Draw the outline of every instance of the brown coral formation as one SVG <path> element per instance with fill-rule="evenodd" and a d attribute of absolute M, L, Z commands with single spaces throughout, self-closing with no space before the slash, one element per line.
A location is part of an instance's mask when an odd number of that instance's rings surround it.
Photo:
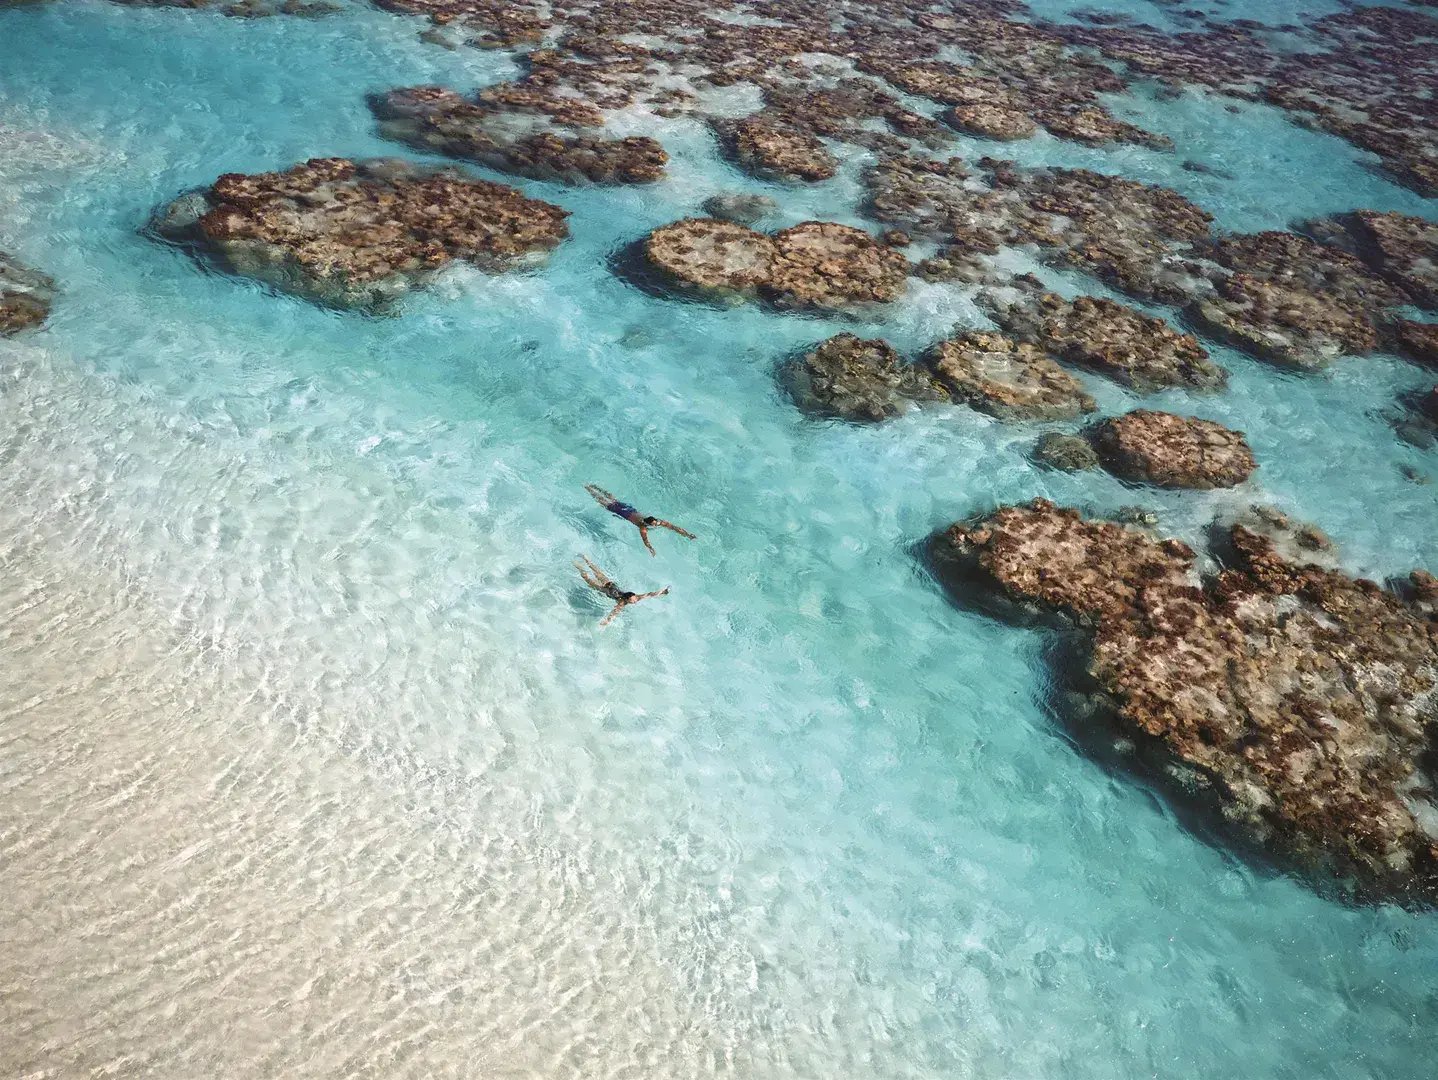
<path fill-rule="evenodd" d="M 651 231 L 641 247 L 647 263 L 671 288 L 714 299 L 758 297 L 783 308 L 831 311 L 893 301 L 904 291 L 909 264 L 903 255 L 856 228 L 828 222 L 805 222 L 770 236 L 736 223 L 704 218 L 689 218 Z"/>
<path fill-rule="evenodd" d="M 918 402 L 948 400 L 948 393 L 922 368 L 906 363 L 888 343 L 877 339 L 865 340 L 846 332 L 826 340 L 789 363 L 783 372 L 785 383 L 799 407 L 810 414 L 858 422 L 876 422 L 896 416 Z"/>
<path fill-rule="evenodd" d="M 213 10 L 228 16 L 240 18 L 254 18 L 281 15 L 304 17 L 319 17 L 341 11 L 341 6 L 328 0 L 111 0 L 111 2 L 127 6 L 144 7 L 168 7 Z"/>
<path fill-rule="evenodd" d="M 758 295 L 758 291 L 769 279 L 775 255 L 775 243 L 768 235 L 737 223 L 707 218 L 690 218 L 660 227 L 649 234 L 643 244 L 644 255 L 649 265 L 670 285 L 706 298 L 724 300 Z"/>
<path fill-rule="evenodd" d="M 1039 349 L 997 333 L 966 332 L 935 345 L 924 359 L 955 399 L 1003 420 L 1065 420 L 1094 410 L 1096 404 L 1079 383 Z"/>
<path fill-rule="evenodd" d="M 1293 112 L 1298 120 L 1340 136 L 1380 157 L 1391 177 L 1427 196 L 1438 195 L 1438 112 L 1432 108 L 1432 86 L 1438 75 L 1438 20 L 1416 10 L 1373 5 L 1326 16 L 1301 29 L 1302 48 L 1275 50 L 1258 24 L 1218 23 L 1201 32 L 1167 35 L 1150 27 L 1070 26 L 1060 31 L 1068 43 L 1092 46 L 1124 66 L 1126 76 L 1156 78 L 1172 86 L 1187 84 L 1211 88 L 1229 95 L 1269 103 Z"/>
<path fill-rule="evenodd" d="M 778 210 L 778 203 L 767 195 L 745 192 L 716 193 L 703 201 L 702 210 L 710 217 L 751 226 Z"/>
<path fill-rule="evenodd" d="M 1031 456 L 1037 464 L 1062 471 L 1082 471 L 1097 467 L 1099 463 L 1097 455 L 1089 441 L 1082 437 L 1055 432 L 1048 432 L 1035 443 Z"/>
<path fill-rule="evenodd" d="M 1236 486 L 1246 480 L 1258 466 L 1243 434 L 1211 421 L 1151 410 L 1138 410 L 1099 422 L 1087 434 L 1104 468 L 1124 480 L 1167 488 L 1206 489 Z"/>
<path fill-rule="evenodd" d="M 1031 134 L 1040 125 L 1059 137 L 1094 146 L 1126 141 L 1159 149 L 1171 149 L 1171 140 L 1115 118 L 1100 101 L 1100 94 L 1121 91 L 1125 83 L 1106 66 L 1069 48 L 1060 37 L 1041 27 L 987 19 L 981 15 L 965 20 L 946 33 L 950 43 L 969 50 L 974 59 L 972 64 L 880 54 L 876 49 L 859 66 L 908 92 L 956 107 L 962 117 L 988 112 L 998 130 L 1026 128 Z"/>
<path fill-rule="evenodd" d="M 222 175 L 211 188 L 179 200 L 159 215 L 154 225 L 160 236 L 195 245 L 229 270 L 321 302 L 347 307 L 379 307 L 459 259 L 488 269 L 510 266 L 524 256 L 554 248 L 567 234 L 566 211 L 499 184 L 467 178 L 451 170 L 424 169 L 410 163 L 385 159 L 363 162 L 340 159 L 314 159 L 282 172 Z"/>
<path fill-rule="evenodd" d="M 494 0 L 375 0 L 389 10 L 428 17 L 434 25 L 431 36 L 450 45 L 533 46 L 522 82 L 605 100 L 608 108 L 643 102 L 664 115 L 705 111 L 703 99 L 712 88 L 745 83 L 762 90 L 766 118 L 798 136 L 831 138 L 886 152 L 941 145 L 953 138 L 949 128 L 900 102 L 896 89 L 959 107 L 990 106 L 1016 113 L 1009 125 L 1042 125 L 1055 134 L 1096 145 L 1125 140 L 1163 148 L 1168 141 L 1109 114 L 1100 96 L 1122 90 L 1125 82 L 1104 63 L 1049 30 L 1002 17 L 1021 10 L 1021 5 L 995 0 L 967 5 L 962 16 L 941 16 L 907 0 L 862 5 L 846 1 L 825 7 L 767 0 L 740 15 L 691 0 L 559 0 L 513 3 Z M 953 64 L 936 56 L 945 46 L 962 48 L 974 57 L 971 65 Z"/>
<path fill-rule="evenodd" d="M 1171 265 L 1172 255 L 1184 245 L 1209 236 L 1211 216 L 1172 190 L 1082 169 L 1022 169 L 1011 162 L 985 158 L 978 163 L 986 175 L 975 177 L 961 160 L 934 161 L 903 155 L 886 157 L 865 173 L 869 213 L 880 221 L 941 243 L 939 258 L 962 267 L 1009 245 L 1033 245 L 1052 262 L 1088 271 L 1100 279 L 1140 297 L 1177 303 L 1187 299 L 1191 271 Z"/>
<path fill-rule="evenodd" d="M 588 182 L 625 184 L 653 182 L 663 176 L 668 157 L 661 144 L 649 137 L 602 138 L 582 130 L 603 124 L 603 113 L 582 100 L 503 91 L 506 87 L 488 88 L 471 101 L 443 87 L 421 86 L 394 90 L 369 98 L 382 135 L 417 148 L 475 162 L 516 175 L 570 183 Z"/>
<path fill-rule="evenodd" d="M 1169 787 L 1214 809 L 1246 842 L 1308 872 L 1352 880 L 1367 896 L 1430 900 L 1438 895 L 1438 850 L 1431 757 L 1434 696 L 1438 691 L 1438 590 L 1428 575 L 1416 572 L 1407 598 L 1314 562 L 1322 556 L 1278 514 L 1234 524 L 1223 535 L 1226 570 L 1199 582 L 1191 549 L 1039 500 L 949 528 L 932 545 L 938 568 L 961 597 L 992 596 L 1017 607 L 1056 614 L 1082 629 L 1081 660 L 1085 676 L 1123 733 L 1134 739 Z"/>
<path fill-rule="evenodd" d="M 1054 293 L 1029 294 L 1007 304 L 990 295 L 986 304 L 990 315 L 1007 334 L 1037 346 L 1064 361 L 1099 372 L 1142 393 L 1178 386 L 1199 389 L 1215 389 L 1225 384 L 1227 374 L 1213 362 L 1194 336 L 1176 331 L 1165 322 L 1108 299 L 1083 296 L 1068 301 Z"/>
<path fill-rule="evenodd" d="M 991 103 L 956 104 L 945 116 L 950 125 L 963 134 L 1003 141 L 1011 141 L 1029 138 L 1037 132 L 1038 126 L 1028 115 L 1018 109 Z"/>
<path fill-rule="evenodd" d="M 1390 212 L 1358 211 L 1308 223 L 1302 229 L 1321 241 L 1349 252 L 1360 259 L 1373 272 L 1398 288 L 1420 306 L 1438 310 L 1438 224 L 1424 219 Z"/>
<path fill-rule="evenodd" d="M 837 161 L 818 138 L 804 132 L 767 119 L 760 114 L 735 121 L 718 121 L 715 126 L 731 156 L 750 174 L 762 179 L 784 182 L 816 182 L 831 178 L 837 173 Z"/>
<path fill-rule="evenodd" d="M 1438 367 L 1438 323 L 1425 323 L 1408 320 L 1393 320 L 1385 326 L 1388 344 L 1399 354 L 1424 365 Z"/>
<path fill-rule="evenodd" d="M 775 234 L 775 261 L 765 291 L 780 306 L 837 310 L 867 304 L 892 302 L 905 292 L 909 264 L 905 256 L 857 228 L 829 222 L 805 222 Z"/>
<path fill-rule="evenodd" d="M 394 12 L 428 16 L 436 25 L 461 24 L 473 33 L 468 42 L 478 46 L 496 48 L 539 43 L 550 22 L 535 6 L 503 0 L 373 0 L 377 6 Z"/>
<path fill-rule="evenodd" d="M 17 262 L 0 251 L 0 335 L 8 335 L 39 326 L 48 318 L 55 291 L 54 282 L 47 276 Z"/>
<path fill-rule="evenodd" d="M 744 83 L 762 90 L 766 105 L 795 130 L 891 153 L 943 143 L 943 126 L 906 107 L 889 87 L 955 108 L 990 108 L 1020 115 L 1060 137 L 1097 145 L 1126 141 L 1163 149 L 1169 142 L 1112 115 L 1103 98 L 1144 78 L 1169 89 L 1193 84 L 1249 100 L 1269 102 L 1378 155 L 1396 179 L 1426 193 L 1438 193 L 1438 116 L 1431 106 L 1433 81 L 1438 74 L 1438 20 L 1413 9 L 1362 7 L 1289 28 L 1299 39 L 1297 48 L 1276 48 L 1262 26 L 1244 21 L 1198 22 L 1199 30 L 1179 35 L 1107 19 L 1053 23 L 1033 19 L 1018 2 L 984 0 L 941 11 L 914 0 L 816 5 L 770 0 L 747 6 L 743 18 L 695 0 L 375 0 L 386 9 L 428 17 L 454 44 L 533 47 L 524 81 L 546 86 L 560 85 L 619 107 L 643 101 L 662 111 L 703 111 L 702 97 L 712 88 Z"/>
<path fill-rule="evenodd" d="M 1200 291 L 1185 313 L 1188 320 L 1204 332 L 1279 365 L 1305 369 L 1322 367 L 1340 355 L 1373 352 L 1379 345 L 1377 317 L 1383 307 L 1405 301 L 1404 293 L 1376 276 L 1355 256 L 1293 232 L 1267 232 L 1230 237 L 1197 245 L 1189 253 L 1206 273 L 1212 290 Z"/>
<path fill-rule="evenodd" d="M 1434 264 L 1434 227 L 1418 219 L 1361 212 L 1352 215 L 1349 231 L 1333 223 L 1308 225 L 1308 235 L 1277 231 L 1213 238 L 1210 215 L 1173 191 L 1087 170 L 1021 168 L 1010 162 L 984 158 L 977 177 L 961 162 L 890 155 L 865 172 L 869 212 L 877 220 L 941 244 L 940 251 L 919 266 L 924 277 L 981 281 L 993 275 L 985 260 L 1004 246 L 1032 246 L 1051 263 L 1082 270 L 1140 299 L 1183 306 L 1186 319 L 1199 331 L 1274 363 L 1302 370 L 1318 369 L 1341 355 L 1369 353 L 1382 346 L 1392 306 L 1425 302 Z M 1088 306 L 1088 329 L 1101 335 L 1120 309 Z M 1211 366 L 1197 361 L 1181 381 L 1198 386 L 1220 377 Z M 1124 380 L 1122 360 L 1116 365 L 1078 353 L 1073 358 Z M 1124 337 L 1152 338 L 1153 325 L 1130 321 Z"/>

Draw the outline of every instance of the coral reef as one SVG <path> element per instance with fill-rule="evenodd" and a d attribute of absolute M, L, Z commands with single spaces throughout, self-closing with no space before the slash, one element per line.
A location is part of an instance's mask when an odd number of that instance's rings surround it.
<path fill-rule="evenodd" d="M 1049 432 L 1037 439 L 1031 455 L 1035 462 L 1046 467 L 1063 471 L 1080 471 L 1095 468 L 1099 463 L 1098 456 L 1088 440 L 1080 436 Z"/>
<path fill-rule="evenodd" d="M 1094 410 L 1096 404 L 1079 383 L 1039 349 L 997 333 L 967 331 L 937 344 L 924 357 L 936 376 L 956 399 L 1002 420 L 1065 420 Z"/>
<path fill-rule="evenodd" d="M 603 114 L 584 101 L 503 92 L 507 88 L 488 88 L 473 102 L 443 87 L 422 86 L 394 90 L 370 97 L 371 108 L 379 120 L 380 134 L 413 147 L 471 161 L 521 176 L 572 183 L 646 183 L 662 178 L 669 157 L 657 140 L 641 135 L 609 140 L 580 130 L 603 123 Z"/>
<path fill-rule="evenodd" d="M 311 160 L 281 172 L 222 175 L 212 187 L 182 198 L 158 214 L 152 226 L 160 236 L 195 246 L 231 272 L 252 277 L 313 300 L 344 307 L 381 307 L 458 259 L 489 269 L 509 267 L 525 256 L 554 248 L 567 234 L 566 211 L 499 184 L 386 158 L 361 162 L 333 158 Z"/>
<path fill-rule="evenodd" d="M 957 597 L 1001 600 L 1008 611 L 1046 613 L 1079 628 L 1082 675 L 1121 731 L 1135 741 L 1173 795 L 1209 806 L 1247 843 L 1327 881 L 1335 873 L 1371 896 L 1431 900 L 1438 895 L 1438 844 L 1431 768 L 1433 701 L 1438 689 L 1438 582 L 1416 571 L 1404 597 L 1336 570 L 1319 534 L 1299 530 L 1271 511 L 1234 524 L 1220 533 L 1225 570 L 1200 582 L 1189 547 L 1038 501 L 952 526 L 932 544 L 936 566 Z"/>
<path fill-rule="evenodd" d="M 1052 293 L 1030 290 L 1007 302 L 994 291 L 985 298 L 988 313 L 1006 334 L 1039 347 L 1063 361 L 1101 373 L 1141 393 L 1178 386 L 1201 390 L 1218 389 L 1226 383 L 1226 373 L 1211 361 L 1196 337 L 1174 330 L 1167 323 L 1109 299 L 1081 296 L 1068 300 Z"/>
<path fill-rule="evenodd" d="M 1227 237 L 1194 245 L 1189 254 L 1207 283 L 1185 310 L 1185 318 L 1203 332 L 1271 362 L 1299 369 L 1319 369 L 1341 355 L 1371 352 L 1379 346 L 1378 315 L 1385 306 L 1405 301 L 1400 290 L 1372 274 L 1359 258 L 1296 233 L 1271 231 Z"/>
<path fill-rule="evenodd" d="M 1350 213 L 1306 223 L 1300 229 L 1318 240 L 1349 252 L 1361 260 L 1376 274 L 1396 286 L 1419 306 L 1438 310 L 1438 224 L 1424 219 L 1395 213 L 1359 210 Z"/>
<path fill-rule="evenodd" d="M 1093 426 L 1087 434 L 1104 468 L 1123 479 L 1168 488 L 1205 489 L 1235 486 L 1247 479 L 1258 466 L 1243 435 L 1210 421 L 1151 410 L 1136 410 L 1122 416 L 1106 419 Z"/>
<path fill-rule="evenodd" d="M 778 203 L 769 196 L 753 193 L 738 192 L 716 194 L 706 199 L 702 205 L 705 214 L 713 218 L 751 226 L 778 210 Z"/>
<path fill-rule="evenodd" d="M 648 266 L 673 288 L 710 299 L 762 298 L 780 308 L 832 311 L 894 301 L 905 290 L 908 264 L 904 256 L 859 229 L 828 222 L 804 222 L 770 236 L 734 222 L 692 217 L 651 231 L 641 246 Z"/>
<path fill-rule="evenodd" d="M 898 415 L 917 402 L 948 400 L 948 393 L 922 368 L 906 363 L 890 345 L 880 339 L 866 340 L 846 332 L 826 340 L 786 364 L 783 373 L 785 383 L 799 407 L 810 414 L 860 422 L 876 422 Z"/>
<path fill-rule="evenodd" d="M 837 161 L 817 137 L 756 114 L 736 121 L 720 120 L 714 125 L 729 153 L 739 165 L 752 175 L 762 179 L 784 182 L 818 182 L 833 177 L 837 170 Z"/>
<path fill-rule="evenodd" d="M 47 276 L 15 261 L 4 252 L 0 252 L 0 335 L 8 335 L 39 326 L 47 319 L 56 293 L 54 282 Z"/>

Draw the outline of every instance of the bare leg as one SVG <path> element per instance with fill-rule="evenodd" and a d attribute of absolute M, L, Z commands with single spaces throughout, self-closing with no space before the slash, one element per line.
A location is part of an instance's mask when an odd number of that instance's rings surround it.
<path fill-rule="evenodd" d="M 599 503 L 607 508 L 609 504 L 617 501 L 613 495 L 607 491 L 593 484 L 587 484 L 584 489 Z"/>
<path fill-rule="evenodd" d="M 599 579 L 602 585 L 607 585 L 612 583 L 612 579 L 586 556 L 581 556 L 584 562 L 595 577 Z"/>
<path fill-rule="evenodd" d="M 590 563 L 586 567 L 587 559 L 583 561 L 576 559 L 574 564 L 584 582 L 591 588 L 597 591 L 603 591 L 609 580 Z"/>

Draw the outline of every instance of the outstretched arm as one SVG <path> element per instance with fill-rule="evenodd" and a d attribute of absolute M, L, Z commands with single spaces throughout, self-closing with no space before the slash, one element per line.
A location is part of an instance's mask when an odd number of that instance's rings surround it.
<path fill-rule="evenodd" d="M 648 533 L 648 527 L 641 525 L 638 526 L 640 535 L 644 545 L 651 555 L 654 556 L 657 554 L 650 541 Z"/>
<path fill-rule="evenodd" d="M 688 539 L 692 540 L 696 539 L 695 535 L 684 529 L 670 522 L 663 520 L 655 521 L 655 527 L 662 527 L 670 530 Z"/>
<path fill-rule="evenodd" d="M 666 595 L 670 592 L 670 587 L 667 586 L 662 589 L 657 591 L 637 595 L 628 602 L 632 603 L 636 603 L 645 599 L 654 598 Z"/>
<path fill-rule="evenodd" d="M 598 625 L 602 628 L 608 625 L 626 606 L 634 601 L 619 601 L 614 607 L 601 621 Z"/>

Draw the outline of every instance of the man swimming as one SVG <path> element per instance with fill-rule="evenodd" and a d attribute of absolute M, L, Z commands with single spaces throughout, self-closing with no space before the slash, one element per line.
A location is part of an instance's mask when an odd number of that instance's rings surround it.
<path fill-rule="evenodd" d="M 582 578 L 588 586 L 615 601 L 615 606 L 598 625 L 604 627 L 627 606 L 643 600 L 668 594 L 670 590 L 667 586 L 661 590 L 642 594 L 637 594 L 623 589 L 618 586 L 586 556 L 582 556 L 573 562 Z"/>
<path fill-rule="evenodd" d="M 666 528 L 688 539 L 692 540 L 696 538 L 693 534 L 669 522 L 653 516 L 643 515 L 634 507 L 619 500 L 609 492 L 592 484 L 587 484 L 584 489 L 608 511 L 634 524 L 639 530 L 643 543 L 653 557 L 656 553 L 649 539 L 648 530 L 653 527 Z"/>

